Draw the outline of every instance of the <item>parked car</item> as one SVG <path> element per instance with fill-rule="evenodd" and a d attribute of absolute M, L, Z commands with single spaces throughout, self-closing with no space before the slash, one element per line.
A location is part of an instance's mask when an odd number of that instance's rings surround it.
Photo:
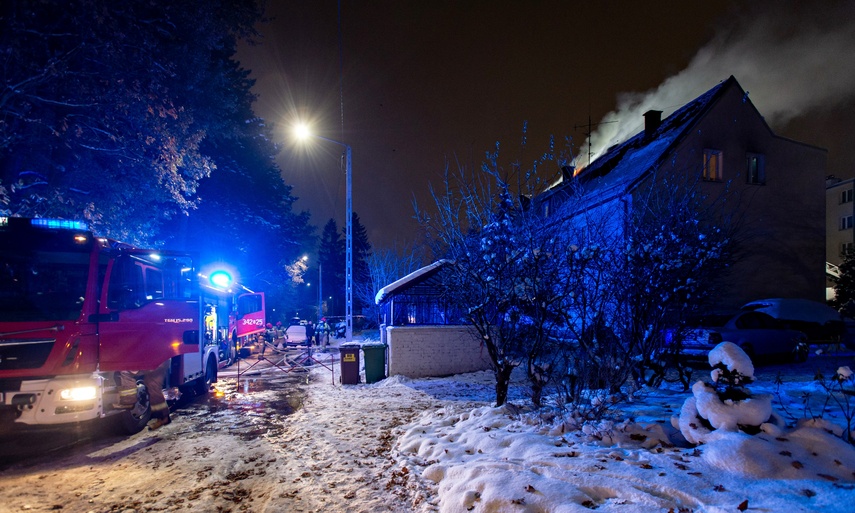
<path fill-rule="evenodd" d="M 306 345 L 307 337 L 307 333 L 306 326 L 301 324 L 290 325 L 286 330 L 287 338 L 286 343 L 287 345 L 296 346 Z"/>
<path fill-rule="evenodd" d="M 805 299 L 774 298 L 753 301 L 743 306 L 741 310 L 765 313 L 776 319 L 785 327 L 803 332 L 807 336 L 809 343 L 838 343 L 844 340 L 846 333 L 846 327 L 843 319 L 839 312 L 826 304 Z"/>
<path fill-rule="evenodd" d="M 682 345 L 680 356 L 690 359 L 701 359 L 706 360 L 708 352 L 721 342 L 728 341 L 740 346 L 751 358 L 774 358 L 795 361 L 803 361 L 807 359 L 808 345 L 806 335 L 799 331 L 786 328 L 770 315 L 760 312 L 747 310 L 731 314 L 722 314 L 702 316 L 689 322 L 684 330 L 669 330 L 665 335 L 666 346 L 677 343 L 679 334 L 682 333 Z"/>
<path fill-rule="evenodd" d="M 331 334 L 336 338 L 344 338 L 346 334 L 346 320 L 344 316 L 325 316 L 326 322 L 330 325 L 332 332 Z M 363 315 L 353 315 L 353 329 L 355 333 L 366 328 L 369 324 L 367 318 Z"/>

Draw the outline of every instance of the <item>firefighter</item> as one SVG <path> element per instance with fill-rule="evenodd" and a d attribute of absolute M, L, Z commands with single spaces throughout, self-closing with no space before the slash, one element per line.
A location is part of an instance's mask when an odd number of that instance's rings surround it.
<path fill-rule="evenodd" d="M 259 359 L 264 356 L 266 348 L 269 344 L 273 348 L 274 336 L 274 332 L 272 323 L 266 323 L 265 330 L 262 336 L 262 343 L 261 356 Z"/>
<path fill-rule="evenodd" d="M 146 373 L 143 380 L 148 390 L 151 408 L 151 419 L 147 425 L 150 430 L 155 430 L 171 422 L 168 405 L 163 392 L 165 377 L 170 365 L 170 360 L 167 360 L 154 370 Z"/>
<path fill-rule="evenodd" d="M 132 409 L 137 402 L 137 390 L 135 372 L 131 371 L 121 371 L 119 375 L 118 402 L 113 404 L 112 406 L 117 409 Z"/>
<path fill-rule="evenodd" d="M 314 340 L 315 333 L 315 329 L 314 325 L 310 319 L 306 325 L 307 348 L 313 344 Z"/>
<path fill-rule="evenodd" d="M 169 409 L 163 391 L 165 377 L 170 365 L 170 359 L 165 362 L 152 371 L 148 371 L 142 376 L 143 382 L 148 390 L 151 413 L 151 419 L 147 424 L 149 430 L 155 430 L 170 423 Z M 119 375 L 119 402 L 112 405 L 116 409 L 132 409 L 137 402 L 137 388 L 136 383 L 139 373 L 132 371 L 121 371 Z"/>
<path fill-rule="evenodd" d="M 331 329 L 325 318 L 321 318 L 318 327 L 318 331 L 320 334 L 320 340 L 323 340 L 322 345 L 326 348 L 329 344 L 329 338 Z"/>

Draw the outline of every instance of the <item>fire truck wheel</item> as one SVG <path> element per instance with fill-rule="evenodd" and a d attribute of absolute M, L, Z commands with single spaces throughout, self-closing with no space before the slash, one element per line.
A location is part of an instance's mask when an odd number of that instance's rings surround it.
<path fill-rule="evenodd" d="M 151 409 L 148 391 L 143 383 L 139 382 L 137 385 L 137 402 L 132 409 L 123 411 L 119 415 L 115 416 L 117 429 L 120 433 L 129 435 L 137 433 L 143 429 L 151 418 Z"/>
<path fill-rule="evenodd" d="M 215 380 L 216 382 L 217 368 L 216 364 L 213 358 L 209 358 L 206 365 L 206 368 L 204 377 L 200 378 L 195 381 L 195 386 L 194 390 L 197 395 L 203 395 L 208 393 Z"/>

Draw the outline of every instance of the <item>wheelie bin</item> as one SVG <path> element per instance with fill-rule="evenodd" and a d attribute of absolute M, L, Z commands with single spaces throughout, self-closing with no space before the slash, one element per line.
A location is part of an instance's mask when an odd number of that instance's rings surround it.
<path fill-rule="evenodd" d="M 341 384 L 358 384 L 360 377 L 360 362 L 359 358 L 360 348 L 360 344 L 350 344 L 344 343 L 339 348 L 340 352 L 341 372 Z"/>
<path fill-rule="evenodd" d="M 384 344 L 363 344 L 362 349 L 364 354 L 365 364 L 365 381 L 369 384 L 378 382 L 386 378 L 385 359 L 387 346 Z"/>

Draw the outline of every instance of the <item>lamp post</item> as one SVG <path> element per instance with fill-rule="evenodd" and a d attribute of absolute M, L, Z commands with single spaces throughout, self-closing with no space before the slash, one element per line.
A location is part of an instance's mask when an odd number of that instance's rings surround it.
<path fill-rule="evenodd" d="M 346 327 L 345 336 L 346 342 L 352 342 L 353 322 L 352 313 L 353 301 L 352 297 L 353 287 L 352 254 L 352 244 L 353 240 L 352 231 L 352 151 L 350 146 L 344 143 L 315 134 L 311 133 L 305 125 L 297 125 L 296 130 L 297 136 L 301 139 L 305 139 L 311 136 L 327 142 L 339 145 L 345 147 L 346 159 L 346 271 L 345 275 L 346 281 L 345 288 L 346 316 Z"/>

